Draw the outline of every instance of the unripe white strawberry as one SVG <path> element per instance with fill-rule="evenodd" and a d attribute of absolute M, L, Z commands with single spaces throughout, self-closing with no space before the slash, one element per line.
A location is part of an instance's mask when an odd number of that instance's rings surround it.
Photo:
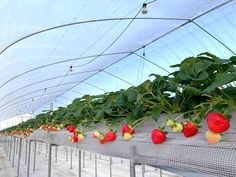
<path fill-rule="evenodd" d="M 173 128 L 173 132 L 179 133 L 182 132 L 183 128 L 183 125 L 180 123 L 175 123 L 175 126 Z"/>
<path fill-rule="evenodd" d="M 133 137 L 132 136 L 130 133 L 124 133 L 124 137 L 123 135 L 124 140 L 128 141 L 129 140 Z"/>

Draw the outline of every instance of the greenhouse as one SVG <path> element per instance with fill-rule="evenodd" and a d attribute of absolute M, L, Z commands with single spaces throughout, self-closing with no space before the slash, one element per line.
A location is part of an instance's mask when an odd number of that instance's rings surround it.
<path fill-rule="evenodd" d="M 236 1 L 232 0 L 172 0 L 168 1 L 154 0 L 132 1 L 124 0 L 80 1 L 72 0 L 68 1 L 38 0 L 31 1 L 21 0 L 14 1 L 2 0 L 0 4 L 0 69 L 1 73 L 0 82 L 0 177 L 141 177 L 236 177 L 236 25 Z"/>

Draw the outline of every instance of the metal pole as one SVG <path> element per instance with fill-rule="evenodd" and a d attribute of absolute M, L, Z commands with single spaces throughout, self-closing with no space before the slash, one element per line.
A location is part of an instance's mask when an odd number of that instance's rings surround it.
<path fill-rule="evenodd" d="M 9 151 L 9 139 L 8 141 L 9 137 L 6 137 L 6 144 L 7 142 L 6 148 L 7 146 L 6 150 L 6 154 L 8 157 Z"/>
<path fill-rule="evenodd" d="M 31 148 L 31 144 L 32 140 L 29 140 L 29 146 L 28 153 L 28 157 L 27 170 L 27 177 L 29 177 L 30 165 L 30 158 Z"/>
<path fill-rule="evenodd" d="M 37 145 L 37 141 L 34 141 L 34 156 L 33 167 L 33 171 L 35 174 L 35 169 L 36 159 L 36 155 Z"/>
<path fill-rule="evenodd" d="M 49 144 L 45 143 L 46 147 L 46 152 L 45 156 L 47 159 L 48 149 L 48 145 Z"/>
<path fill-rule="evenodd" d="M 83 168 L 85 168 L 85 152 L 83 150 Z"/>
<path fill-rule="evenodd" d="M 136 177 L 135 168 L 135 163 L 134 159 L 135 155 L 135 146 L 131 146 L 130 151 L 130 177 Z"/>
<path fill-rule="evenodd" d="M 68 161 L 68 148 L 66 147 L 65 151 L 66 149 L 66 161 Z"/>
<path fill-rule="evenodd" d="M 121 163 L 123 163 L 123 158 L 121 158 Z"/>
<path fill-rule="evenodd" d="M 19 147 L 18 160 L 17 173 L 17 177 L 19 177 L 20 163 L 21 156 L 22 144 L 22 140 L 20 137 Z"/>
<path fill-rule="evenodd" d="M 95 154 L 95 177 L 97 177 L 97 154 Z"/>
<path fill-rule="evenodd" d="M 18 137 L 16 140 L 16 147 L 18 147 L 19 139 Z M 16 154 L 18 154 L 18 148 L 16 148 Z"/>
<path fill-rule="evenodd" d="M 57 158 L 58 150 L 58 146 L 55 146 L 55 162 L 57 162 Z"/>
<path fill-rule="evenodd" d="M 28 149 L 28 140 L 26 140 L 25 143 L 26 150 L 25 151 L 25 165 L 27 163 L 27 159 Z"/>
<path fill-rule="evenodd" d="M 16 146 L 16 138 L 14 137 L 13 151 L 13 158 L 12 163 L 12 167 L 14 167 L 15 156 Z"/>
<path fill-rule="evenodd" d="M 72 169 L 72 162 L 73 150 L 71 148 L 70 159 L 70 169 Z"/>
<path fill-rule="evenodd" d="M 79 150 L 79 154 L 78 159 L 79 163 L 77 164 L 79 164 L 78 169 L 78 177 L 81 177 L 81 150 Z"/>
<path fill-rule="evenodd" d="M 48 177 L 51 177 L 51 159 L 52 149 L 52 145 L 50 142 L 49 146 L 49 150 L 48 159 Z"/>
<path fill-rule="evenodd" d="M 11 156 L 12 146 L 12 136 L 10 139 L 10 144 L 9 157 L 9 162 L 11 160 Z"/>
<path fill-rule="evenodd" d="M 90 159 L 92 159 L 92 153 L 90 153 Z"/>
<path fill-rule="evenodd" d="M 109 160 L 110 172 L 110 177 L 112 177 L 112 158 L 110 156 Z"/>
<path fill-rule="evenodd" d="M 160 177 L 162 177 L 162 169 L 160 169 Z"/>
<path fill-rule="evenodd" d="M 145 164 L 142 164 L 142 177 L 145 177 Z"/>

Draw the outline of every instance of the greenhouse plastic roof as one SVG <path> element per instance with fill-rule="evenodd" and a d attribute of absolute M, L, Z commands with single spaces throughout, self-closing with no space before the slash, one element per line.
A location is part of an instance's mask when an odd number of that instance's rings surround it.
<path fill-rule="evenodd" d="M 37 114 L 49 108 L 49 103 L 54 102 L 54 109 L 60 106 L 66 106 L 75 98 L 88 94 L 100 94 L 106 92 L 113 91 L 139 84 L 146 80 L 151 73 L 166 75 L 174 70 L 168 66 L 178 63 L 186 57 L 191 56 L 207 51 L 223 58 L 227 58 L 234 55 L 236 38 L 235 34 L 236 18 L 236 2 L 232 0 L 220 0 L 214 1 L 196 0 L 142 1 L 138 0 L 134 1 L 126 0 L 81 1 L 73 0 L 69 1 L 37 0 L 32 1 L 22 0 L 11 1 L 3 0 L 0 3 L 0 14 L 1 18 L 0 25 L 0 69 L 1 73 L 0 84 L 0 120 L 26 113 L 32 113 Z M 148 14 L 141 14 L 143 3 L 147 3 Z"/>

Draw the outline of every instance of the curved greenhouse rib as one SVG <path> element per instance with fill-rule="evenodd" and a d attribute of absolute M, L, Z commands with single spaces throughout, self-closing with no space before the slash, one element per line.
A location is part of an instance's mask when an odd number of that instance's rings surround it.
<path fill-rule="evenodd" d="M 36 70 L 51 66 L 67 62 L 70 62 L 71 61 L 84 59 L 91 58 L 99 56 L 98 54 L 96 55 L 94 55 L 82 57 L 69 59 L 64 60 L 52 63 L 48 63 L 50 64 L 40 66 L 26 71 L 15 76 L 8 80 L 0 86 L 0 88 L 1 88 L 8 83 L 17 78 L 21 76 Z M 120 52 L 118 53 L 110 53 L 101 55 L 101 56 L 105 56 L 114 55 L 127 54 L 131 52 Z"/>
<path fill-rule="evenodd" d="M 15 93 L 16 92 L 17 92 L 25 88 L 41 83 L 56 79 L 66 76 L 64 75 L 59 75 L 61 76 L 56 76 L 45 79 L 32 83 L 29 84 L 19 88 L 18 89 L 13 91 L 9 93 L 3 97 L 1 98 L 1 102 L 2 101 L 8 97 L 9 96 Z M 69 76 L 73 76 L 75 75 L 89 73 L 98 71 L 100 70 L 90 70 L 88 71 L 78 72 L 67 75 Z M 52 88 L 52 86 L 48 87 L 46 87 L 47 89 L 50 88 Z M 58 84 L 55 85 L 55 86 L 56 87 Z M 1 109 L 1 105 L 0 107 Z M 44 89 L 45 87 L 43 88 Z"/>
<path fill-rule="evenodd" d="M 61 28 L 69 26 L 79 25 L 81 24 L 94 23 L 98 22 L 115 21 L 120 21 L 131 20 L 134 18 L 108 18 L 106 19 L 99 19 L 83 21 L 76 22 L 60 25 L 48 28 L 32 33 L 21 38 L 13 42 L 7 46 L 2 50 L 1 49 L 0 55 L 6 51 L 7 49 L 16 44 L 26 39 L 36 35 L 50 31 Z M 183 21 L 187 21 L 190 19 L 174 18 L 164 18 L 146 17 L 138 17 L 134 19 L 137 20 L 170 20 Z"/>

